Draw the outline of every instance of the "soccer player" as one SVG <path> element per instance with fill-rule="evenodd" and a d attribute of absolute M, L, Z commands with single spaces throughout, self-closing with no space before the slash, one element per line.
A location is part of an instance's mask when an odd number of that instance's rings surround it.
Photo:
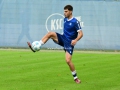
<path fill-rule="evenodd" d="M 40 41 L 41 45 L 45 44 L 49 39 L 51 39 L 56 43 L 64 47 L 65 53 L 65 58 L 68 65 L 70 69 L 73 76 L 75 82 L 77 83 L 81 83 L 81 82 L 77 76 L 77 75 L 74 64 L 73 64 L 72 60 L 72 56 L 74 47 L 77 42 L 78 41 L 83 37 L 83 33 L 81 28 L 80 23 L 77 19 L 73 17 L 72 13 L 73 11 L 73 7 L 70 5 L 66 5 L 64 8 L 64 14 L 65 18 L 64 19 L 64 23 L 63 34 L 60 34 L 56 32 L 48 32 Z M 35 52 L 32 48 L 30 42 L 26 42 L 28 43 L 28 45 L 33 52 Z"/>

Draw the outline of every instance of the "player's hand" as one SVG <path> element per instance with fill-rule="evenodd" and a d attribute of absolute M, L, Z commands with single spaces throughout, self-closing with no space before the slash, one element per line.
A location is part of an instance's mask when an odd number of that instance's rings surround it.
<path fill-rule="evenodd" d="M 72 40 L 71 43 L 72 46 L 76 45 L 77 41 L 78 40 Z"/>

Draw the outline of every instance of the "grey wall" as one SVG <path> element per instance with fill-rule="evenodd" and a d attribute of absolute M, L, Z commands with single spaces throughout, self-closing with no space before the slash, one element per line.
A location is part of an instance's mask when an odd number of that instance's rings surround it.
<path fill-rule="evenodd" d="M 40 40 L 48 31 L 53 31 L 57 32 L 62 33 L 63 21 L 64 16 L 63 15 L 63 9 L 65 5 L 70 4 L 74 7 L 73 15 L 81 22 L 82 29 L 84 34 L 84 37 L 79 41 L 75 47 L 75 48 L 86 49 L 107 49 L 120 50 L 120 1 L 118 0 L 0 0 L 0 47 L 27 47 L 26 41 L 27 42 L 28 41 L 32 42 L 36 40 Z M 50 40 L 42 47 L 53 48 L 61 48 L 61 47 L 57 45 L 51 40 Z"/>

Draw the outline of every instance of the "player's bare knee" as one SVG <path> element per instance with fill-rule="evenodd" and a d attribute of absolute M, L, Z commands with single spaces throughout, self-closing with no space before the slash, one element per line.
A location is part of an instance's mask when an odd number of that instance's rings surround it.
<path fill-rule="evenodd" d="M 66 59 L 66 63 L 68 64 L 72 61 L 70 59 Z"/>
<path fill-rule="evenodd" d="M 47 36 L 48 34 L 48 37 L 53 37 L 55 32 L 48 32 Z"/>

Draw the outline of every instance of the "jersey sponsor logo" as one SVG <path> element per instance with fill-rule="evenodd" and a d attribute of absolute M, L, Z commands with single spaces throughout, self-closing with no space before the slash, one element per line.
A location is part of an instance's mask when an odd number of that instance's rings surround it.
<path fill-rule="evenodd" d="M 63 23 L 64 23 L 67 21 L 64 22 L 64 16 L 62 14 L 58 13 L 55 13 L 51 14 L 51 15 L 47 17 L 45 24 L 46 29 L 49 33 L 49 31 L 54 31 L 62 34 L 63 32 Z M 76 16 L 78 17 L 74 17 L 79 21 L 80 21 L 80 26 L 83 27 L 84 27 L 84 22 L 82 22 L 81 17 L 82 16 Z M 73 23 L 68 24 L 71 26 L 72 24 Z M 77 21 L 77 23 L 78 23 L 78 22 Z"/>

